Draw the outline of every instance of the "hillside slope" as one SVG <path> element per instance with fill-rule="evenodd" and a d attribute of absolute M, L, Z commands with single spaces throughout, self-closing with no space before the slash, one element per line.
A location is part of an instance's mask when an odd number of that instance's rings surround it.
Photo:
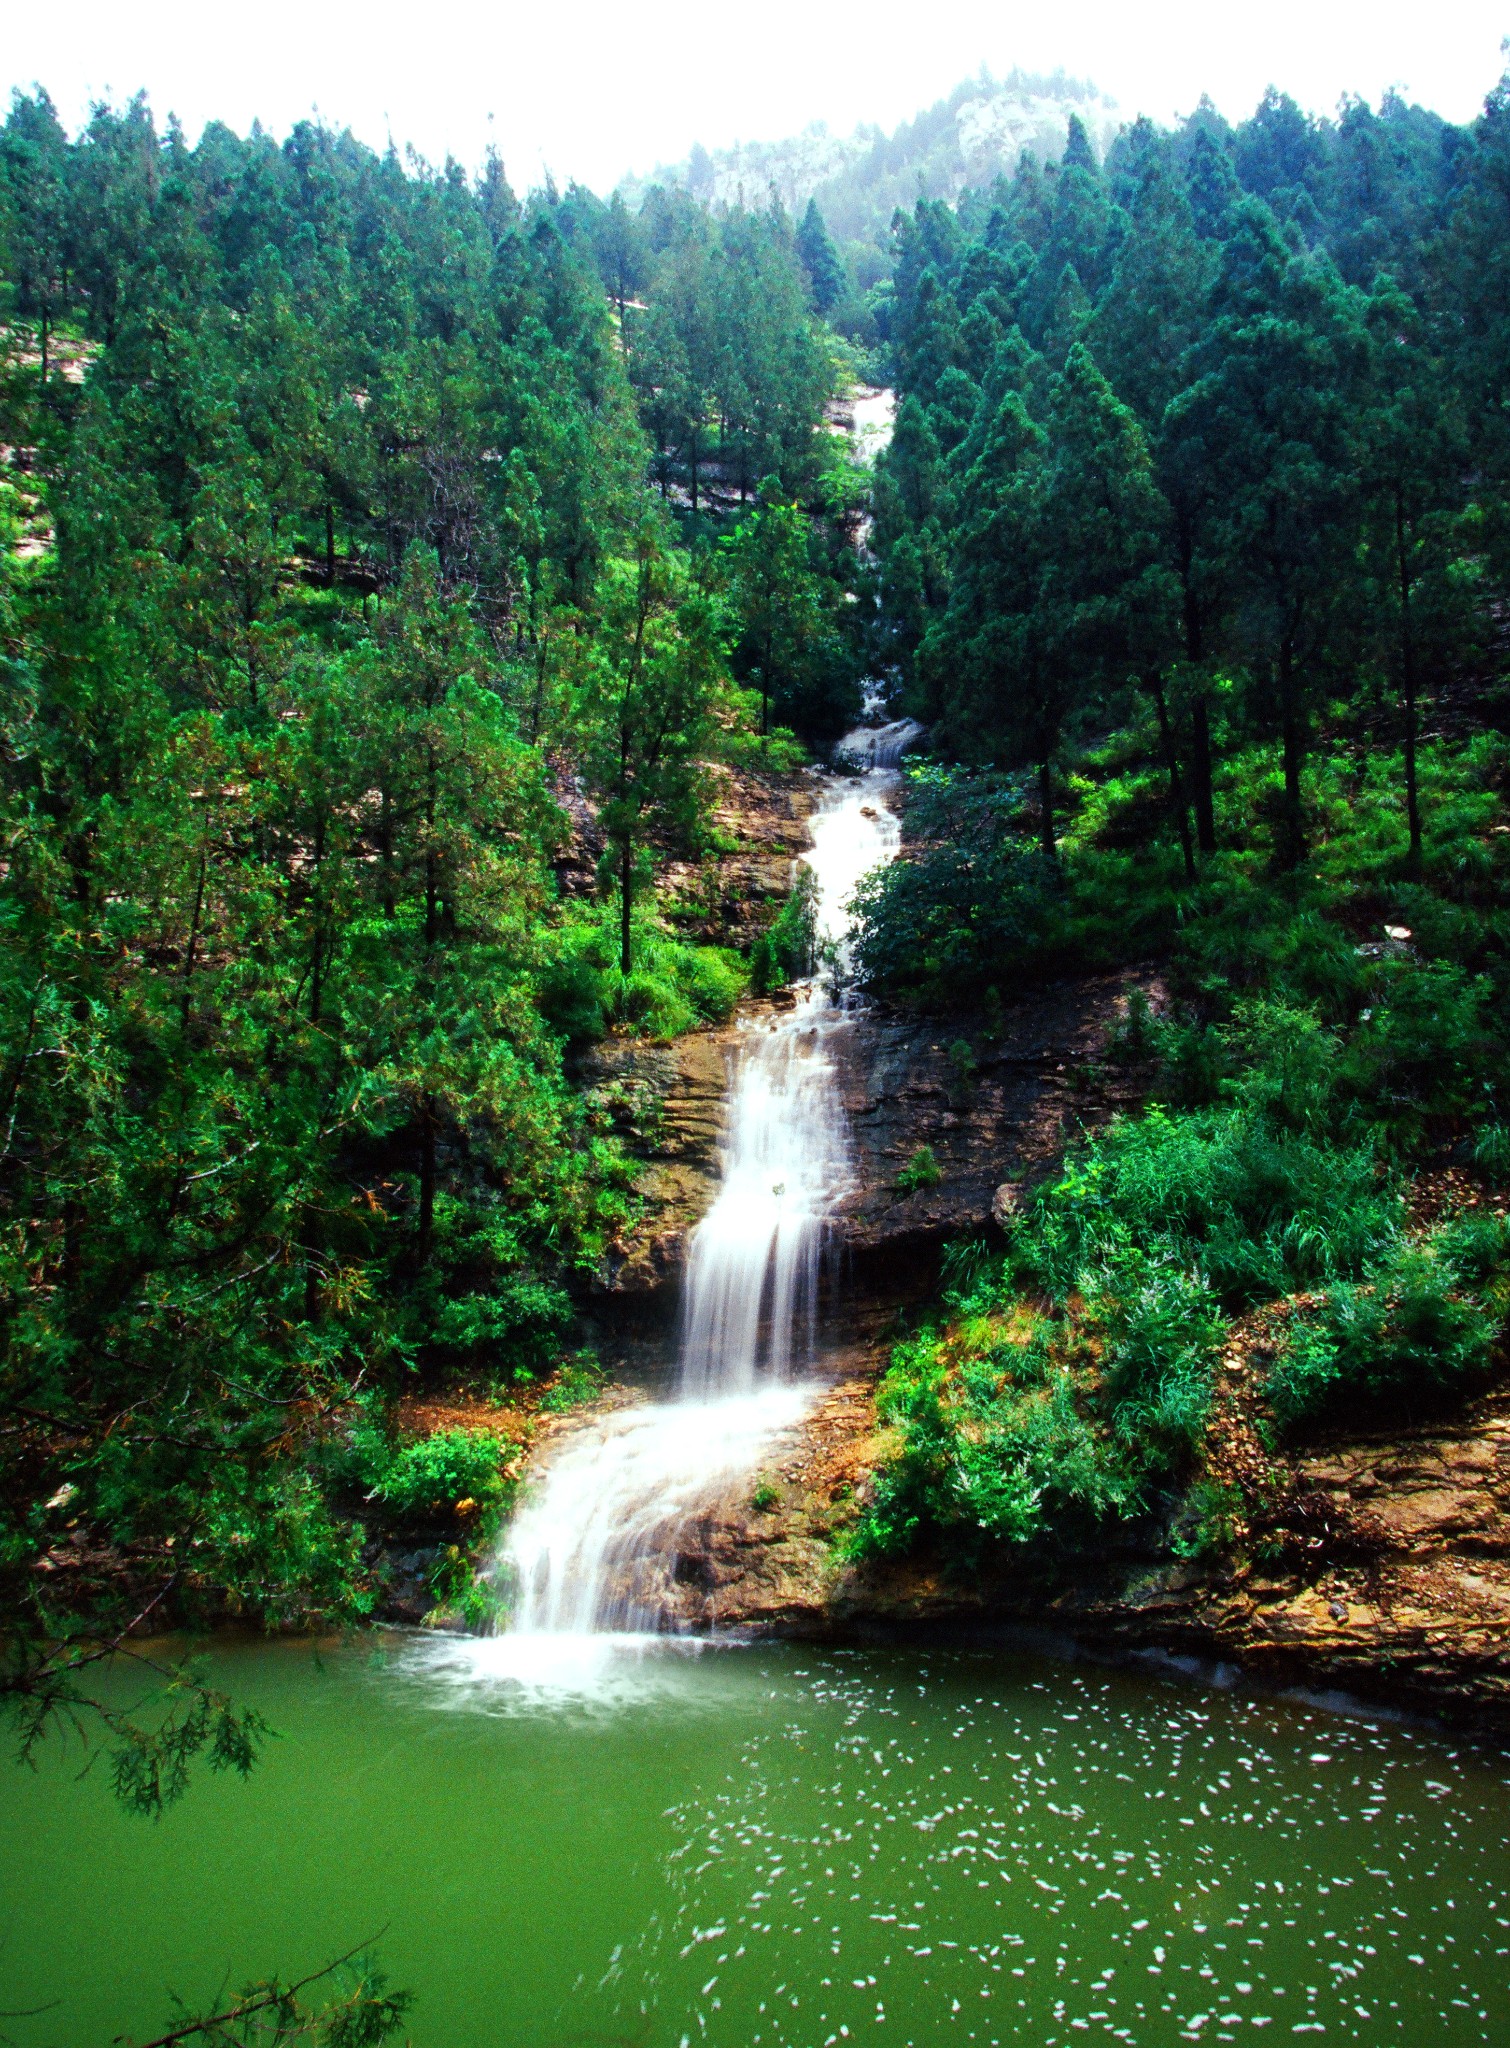
<path fill-rule="evenodd" d="M 860 126 L 848 137 L 833 136 L 821 123 L 779 142 L 743 143 L 711 153 L 698 147 L 684 164 L 658 167 L 649 178 L 627 180 L 620 188 L 629 204 L 637 203 L 653 183 L 682 186 L 707 203 L 760 203 L 771 190 L 795 214 L 815 196 L 834 235 L 849 242 L 882 239 L 895 208 L 912 206 L 920 194 L 952 201 L 964 187 L 987 184 L 1000 173 L 1011 174 L 1024 150 L 1043 160 L 1056 160 L 1063 148 L 1070 114 L 1078 113 L 1100 154 L 1121 124 L 1114 104 L 1088 83 L 1057 74 L 1047 78 L 1015 71 L 1001 82 L 982 73 L 888 135 L 875 126 Z"/>

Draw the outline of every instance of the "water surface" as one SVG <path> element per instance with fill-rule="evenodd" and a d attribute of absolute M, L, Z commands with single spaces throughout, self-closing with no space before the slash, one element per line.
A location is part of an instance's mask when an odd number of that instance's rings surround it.
<path fill-rule="evenodd" d="M 4 2026 L 21 2048 L 91 2043 L 162 2027 L 173 1989 L 196 2001 L 273 1969 L 295 1974 L 386 1926 L 380 1949 L 395 1981 L 416 1991 L 415 2048 L 630 2042 L 640 2048 L 836 2048 L 840 2042 L 1065 2044 L 1098 2037 L 1144 2045 L 1324 2035 L 1329 2041 L 1455 2043 L 1510 2041 L 1510 1795 L 1503 1761 L 1432 1734 L 1335 1717 L 1321 1710 L 1009 1654 L 677 1646 L 564 1638 L 556 1667 L 532 1665 L 517 1638 L 475 1643 L 394 1637 L 384 1650 L 265 1644 L 216 1652 L 214 1676 L 270 1716 L 281 1735 L 248 1783 L 199 1776 L 184 1803 L 155 1825 L 119 1813 L 100 1772 L 78 1781 L 76 1752 L 0 1776 L 0 2008 L 61 2001 L 48 2015 Z"/>

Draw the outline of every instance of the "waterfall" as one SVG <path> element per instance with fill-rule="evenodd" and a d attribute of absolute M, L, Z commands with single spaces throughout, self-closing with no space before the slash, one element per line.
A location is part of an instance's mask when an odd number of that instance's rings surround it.
<path fill-rule="evenodd" d="M 837 751 L 842 758 L 864 768 L 897 768 L 907 747 L 920 736 L 924 729 L 916 720 L 904 718 L 876 727 L 862 727 L 848 734 L 839 744 Z"/>
<path fill-rule="evenodd" d="M 815 1340 L 818 1283 L 826 1225 L 850 1183 L 848 1139 L 831 1043 L 844 1015 L 820 982 L 803 992 L 791 1013 L 746 1027 L 729 1103 L 722 1178 L 716 1199 L 693 1236 L 686 1277 L 680 1371 L 681 1392 L 689 1399 L 752 1393 L 761 1379 L 780 1382 L 811 1357 Z"/>
<path fill-rule="evenodd" d="M 812 1406 L 821 1385 L 815 1376 L 818 1298 L 825 1239 L 838 1204 L 851 1185 L 850 1142 L 839 1084 L 836 1046 L 849 1021 L 843 989 L 849 941 L 849 901 L 860 878 L 896 855 L 901 829 L 888 803 L 902 749 L 920 728 L 900 722 L 849 734 L 838 753 L 865 772 L 830 781 L 809 825 L 817 939 L 827 967 L 799 989 L 789 1010 L 743 1018 L 731 1082 L 718 1193 L 692 1238 L 685 1282 L 677 1391 L 672 1399 L 612 1411 L 567 1434 L 542 1468 L 504 1540 L 498 1569 L 514 1586 L 513 1641 L 558 1657 L 569 1639 L 651 1633 L 673 1625 L 680 1531 L 714 1491 L 758 1467 Z"/>

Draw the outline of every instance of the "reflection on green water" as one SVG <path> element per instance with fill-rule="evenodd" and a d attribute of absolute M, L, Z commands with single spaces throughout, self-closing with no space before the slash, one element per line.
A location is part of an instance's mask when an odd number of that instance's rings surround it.
<path fill-rule="evenodd" d="M 102 1774 L 77 1781 L 78 1755 L 0 1774 L 0 2008 L 61 2002 L 42 2018 L 4 2025 L 20 2048 L 79 2047 L 163 2023 L 172 1989 L 202 2000 L 229 1981 L 302 1970 L 385 1926 L 381 1954 L 395 1981 L 417 1992 L 416 2048 L 623 2043 L 639 2048 L 836 2048 L 840 2042 L 1201 2042 L 1322 2035 L 1331 2041 L 1510 2042 L 1510 1793 L 1502 1761 L 1423 1734 L 1334 1718 L 1316 1710 L 992 1653 L 816 1652 L 788 1647 L 620 1657 L 564 1700 L 527 1692 L 468 1647 L 397 1640 L 385 1652 L 268 1644 L 219 1652 L 217 1678 L 265 1712 L 282 1735 L 249 1783 L 202 1778 L 157 1826 L 116 1812 Z"/>

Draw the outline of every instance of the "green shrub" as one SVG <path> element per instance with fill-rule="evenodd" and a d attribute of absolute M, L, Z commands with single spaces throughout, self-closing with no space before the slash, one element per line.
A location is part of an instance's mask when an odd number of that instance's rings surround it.
<path fill-rule="evenodd" d="M 1237 1002 L 1230 1022 L 1219 1034 L 1225 1067 L 1230 1077 L 1222 1092 L 1254 1113 L 1286 1131 L 1325 1131 L 1332 1111 L 1338 1056 L 1338 1034 L 1322 1025 L 1314 1009 L 1261 996 Z"/>
<path fill-rule="evenodd" d="M 817 966 L 817 880 L 812 868 L 803 864 L 792 892 L 770 928 L 756 940 L 751 952 L 751 987 L 756 994 L 767 994 L 813 974 Z"/>
<path fill-rule="evenodd" d="M 945 1246 L 941 1261 L 941 1280 L 944 1299 L 950 1306 L 968 1311 L 973 1304 L 981 1311 L 1001 1297 L 1004 1260 L 999 1244 L 986 1237 L 972 1237 L 955 1240 Z"/>
<path fill-rule="evenodd" d="M 1108 1040 L 1107 1050 L 1110 1058 L 1120 1063 L 1137 1063 L 1156 1051 L 1162 1051 L 1160 1027 L 1145 991 L 1140 987 L 1134 987 L 1129 993 L 1123 1010 L 1114 1024 Z"/>
<path fill-rule="evenodd" d="M 1442 1259 L 1456 1272 L 1463 1283 L 1475 1289 L 1502 1314 L 1510 1310 L 1510 1219 L 1487 1209 L 1471 1209 L 1450 1217 L 1439 1224 L 1431 1237 Z"/>
<path fill-rule="evenodd" d="M 668 1039 L 702 1024 L 725 1021 L 745 991 L 745 974 L 738 955 L 727 949 L 690 944 L 673 938 L 649 918 L 636 920 L 634 931 L 634 964 L 629 975 L 621 973 L 618 920 L 611 905 L 572 908 L 552 937 L 538 983 L 540 1006 L 549 1023 L 564 1037 L 576 1043 L 592 1042 L 618 1025 L 650 1038 Z"/>
<path fill-rule="evenodd" d="M 1240 1488 L 1230 1481 L 1205 1476 L 1197 1479 L 1186 1494 L 1181 1517 L 1171 1536 L 1171 1548 L 1177 1556 L 1199 1560 L 1217 1556 L 1231 1547 L 1244 1506 L 1244 1498 Z"/>
<path fill-rule="evenodd" d="M 1084 1325 L 1102 1338 L 1101 1373 L 1114 1432 L 1124 1444 L 1177 1456 L 1198 1447 L 1209 1408 L 1214 1363 L 1224 1324 L 1204 1274 L 1134 1250 L 1103 1272 L 1099 1287 L 1083 1312 Z"/>
<path fill-rule="evenodd" d="M 950 1249 L 943 1274 L 948 1324 L 898 1347 L 881 1396 L 892 1439 L 849 1551 L 881 1555 L 929 1538 L 960 1559 L 984 1545 L 1071 1537 L 1186 1494 L 1173 1541 L 1193 1556 L 1227 1544 L 1243 1504 L 1199 1466 L 1227 1319 L 1292 1295 L 1304 1301 L 1266 1388 L 1283 1427 L 1417 1412 L 1461 1396 L 1489 1371 L 1510 1310 L 1507 1225 L 1480 1209 L 1412 1235 L 1401 1164 L 1458 1142 L 1492 1183 L 1510 1178 L 1510 1140 L 1497 1106 L 1510 1098 L 1510 918 L 1501 908 L 1510 840 L 1493 833 L 1505 751 L 1500 741 L 1422 755 L 1430 818 L 1424 878 L 1405 881 L 1397 764 L 1318 755 L 1308 787 L 1314 855 L 1294 874 L 1274 874 L 1265 804 L 1277 815 L 1279 773 L 1267 750 L 1229 750 L 1221 767 L 1224 850 L 1186 886 L 1144 755 L 1112 744 L 1071 787 L 1080 812 L 1065 822 L 1062 876 L 1033 872 L 1029 810 L 1011 779 L 923 770 L 913 776 L 909 856 L 862 893 L 861 968 L 872 986 L 911 1000 L 980 1000 L 989 1017 L 1006 964 L 1126 962 L 1168 934 L 1173 1011 L 1155 1020 L 1135 1005 L 1108 1047 L 1112 1058 L 1159 1057 L 1159 1103 L 1101 1129 L 1011 1221 L 1005 1258 L 980 1241 Z"/>
<path fill-rule="evenodd" d="M 774 725 L 766 735 L 758 731 L 758 706 L 748 728 L 734 727 L 721 734 L 720 752 L 731 765 L 752 773 L 791 773 L 805 766 L 810 758 L 808 750 L 789 728 Z"/>
<path fill-rule="evenodd" d="M 1503 1225 L 1495 1248 L 1487 1231 L 1478 1236 L 1445 1230 L 1398 1248 L 1361 1282 L 1340 1284 L 1294 1326 L 1268 1380 L 1268 1398 L 1281 1425 L 1292 1427 L 1338 1419 L 1430 1411 L 1485 1375 L 1504 1319 L 1494 1303 L 1476 1295 L 1470 1284 L 1471 1267 L 1497 1264 L 1504 1256 Z"/>
<path fill-rule="evenodd" d="M 1018 1544 L 1071 1521 L 1089 1526 L 1133 1509 L 1139 1497 L 1134 1472 L 1084 1411 L 1070 1372 L 1051 1371 L 1038 1389 L 1005 1388 L 979 1418 L 978 1426 L 960 1432 L 952 1477 L 955 1515 L 985 1536 Z"/>
<path fill-rule="evenodd" d="M 898 1172 L 894 1185 L 897 1193 L 904 1196 L 938 1185 L 942 1178 L 942 1171 L 931 1147 L 925 1144 L 917 1148 L 910 1159 Z"/>
<path fill-rule="evenodd" d="M 453 1293 L 438 1304 L 432 1326 L 432 1342 L 465 1368 L 478 1368 L 492 1381 L 530 1380 L 552 1365 L 575 1317 L 571 1298 L 561 1286 L 528 1271 L 502 1274 L 486 1288 Z"/>
<path fill-rule="evenodd" d="M 926 1332 L 898 1346 L 879 1393 L 878 1411 L 900 1440 L 876 1472 L 869 1506 L 844 1544 L 847 1556 L 860 1560 L 905 1552 L 930 1532 L 947 1537 L 952 1555 L 969 1558 L 986 1545 L 1028 1543 L 1069 1519 L 1087 1526 L 1134 1509 L 1139 1499 L 1137 1472 L 1085 1407 L 1073 1374 L 1053 1360 L 1042 1340 L 1010 1345 L 951 1370 L 935 1333 Z"/>
<path fill-rule="evenodd" d="M 397 1449 L 372 1490 L 372 1499 L 396 1523 L 423 1523 L 453 1511 L 458 1501 L 470 1499 L 483 1507 L 497 1504 L 503 1496 L 502 1451 L 498 1438 L 481 1431 L 454 1429 L 439 1431 Z"/>
<path fill-rule="evenodd" d="M 1245 1109 L 1170 1111 L 1157 1108 L 1140 1117 L 1119 1119 L 1068 1164 L 1060 1180 L 1044 1190 L 1013 1233 L 1019 1270 L 1061 1302 L 1084 1285 L 1083 1275 L 1119 1260 L 1135 1244 L 1202 1271 L 1219 1298 L 1237 1307 L 1319 1281 L 1356 1273 L 1397 1232 L 1402 1212 L 1398 1194 L 1383 1179 L 1369 1147 L 1333 1147 L 1280 1129 Z"/>
<path fill-rule="evenodd" d="M 1020 779 L 923 767 L 911 773 L 907 817 L 909 844 L 903 857 L 866 877 L 854 895 L 856 973 L 863 985 L 895 998 L 945 1004 L 977 1000 L 1005 974 L 1063 950 L 1067 928 L 1063 876 L 1018 829 L 1023 800 Z"/>
<path fill-rule="evenodd" d="M 584 1351 L 565 1360 L 552 1383 L 541 1395 L 540 1407 L 550 1413 L 565 1413 L 594 1399 L 603 1391 L 607 1377 L 604 1368 L 592 1353 Z"/>
<path fill-rule="evenodd" d="M 1373 1000 L 1349 1042 L 1342 1080 L 1373 1121 L 1390 1127 L 1399 1142 L 1409 1143 L 1426 1117 L 1462 1116 L 1479 1106 L 1482 1077 L 1504 1061 L 1494 991 L 1486 976 L 1471 976 L 1452 963 L 1421 964 L 1407 960 L 1381 961 Z"/>
<path fill-rule="evenodd" d="M 1510 1178 L 1510 1128 L 1501 1122 L 1485 1125 L 1474 1140 L 1473 1153 L 1474 1164 L 1494 1181 L 1502 1182 Z"/>
<path fill-rule="evenodd" d="M 1306 900 L 1299 880 L 1279 887 L 1270 878 L 1246 872 L 1229 857 L 1211 863 L 1199 894 L 1180 925 L 1176 964 L 1182 982 L 1227 1005 L 1246 992 L 1261 991 L 1268 999 L 1316 1010 L 1324 1020 L 1335 1023 L 1351 1017 L 1366 1000 L 1372 966 L 1321 900 Z"/>
<path fill-rule="evenodd" d="M 946 1376 L 931 1331 L 895 1347 L 892 1363 L 878 1390 L 877 1405 L 880 1421 L 899 1432 L 899 1446 L 881 1462 L 874 1476 L 869 1505 L 844 1542 L 844 1555 L 857 1560 L 901 1554 L 912 1548 L 924 1532 L 941 1524 L 940 1507 L 949 1499 L 948 1477 L 954 1432 L 944 1414 L 943 1393 Z"/>
<path fill-rule="evenodd" d="M 1153 1027 L 1154 1047 L 1159 1058 L 1158 1097 L 1171 1108 L 1207 1107 L 1216 1102 L 1229 1075 L 1230 1049 L 1221 1030 L 1208 1019 L 1187 1014 L 1158 1020 Z"/>

